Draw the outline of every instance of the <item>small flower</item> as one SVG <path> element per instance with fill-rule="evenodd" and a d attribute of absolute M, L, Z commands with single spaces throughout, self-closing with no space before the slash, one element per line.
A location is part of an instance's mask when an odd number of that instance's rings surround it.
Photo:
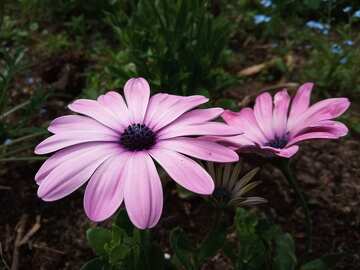
<path fill-rule="evenodd" d="M 12 144 L 13 140 L 12 142 L 12 139 L 8 138 L 4 140 L 6 141 L 3 142 L 4 145 L 8 145 Z"/>
<path fill-rule="evenodd" d="M 255 15 L 254 18 L 254 23 L 257 24 L 266 23 L 270 21 L 271 19 L 271 17 L 269 16 L 264 15 L 260 14 L 259 15 Z"/>
<path fill-rule="evenodd" d="M 248 206 L 255 205 L 268 202 L 264 198 L 258 197 L 247 197 L 246 194 L 257 186 L 262 182 L 259 181 L 252 181 L 254 177 L 260 169 L 256 168 L 241 177 L 240 178 L 241 168 L 241 162 L 237 162 L 236 164 L 228 164 L 224 165 L 220 164 L 216 164 L 212 162 L 205 162 L 204 166 L 215 181 L 215 189 L 213 193 L 212 197 L 217 204 L 224 206 Z"/>
<path fill-rule="evenodd" d="M 357 10 L 353 15 L 353 17 L 358 18 L 360 18 L 360 10 Z"/>
<path fill-rule="evenodd" d="M 310 106 L 310 97 L 313 86 L 313 83 L 304 83 L 298 90 L 292 101 L 286 90 L 287 89 L 277 92 L 273 100 L 270 94 L 266 92 L 259 95 L 256 99 L 254 109 L 250 108 L 244 108 L 239 112 L 225 111 L 222 116 L 225 121 L 231 126 L 238 129 L 243 135 L 224 137 L 213 136 L 207 137 L 208 140 L 219 141 L 239 148 L 245 151 L 252 151 L 269 156 L 278 156 L 286 158 L 292 157 L 299 149 L 298 143 L 304 141 L 314 139 L 336 139 L 346 135 L 348 131 L 347 127 L 343 124 L 333 119 L 343 114 L 351 104 L 347 98 L 331 98 L 320 101 Z"/>
<path fill-rule="evenodd" d="M 343 8 L 343 12 L 345 13 L 349 13 L 352 9 L 352 7 L 350 6 L 345 6 L 347 7 Z"/>
<path fill-rule="evenodd" d="M 84 207 L 86 213 L 92 221 L 102 221 L 113 215 L 124 201 L 129 216 L 134 225 L 141 229 L 155 227 L 161 215 L 163 206 L 163 190 L 154 160 L 179 184 L 193 192 L 206 195 L 211 194 L 214 189 L 214 184 L 209 174 L 197 163 L 187 156 L 218 162 L 232 162 L 238 160 L 237 154 L 232 150 L 216 143 L 197 138 L 200 135 L 225 135 L 238 134 L 237 130 L 223 123 L 210 121 L 216 118 L 224 111 L 220 108 L 200 109 L 193 109 L 209 100 L 205 97 L 197 95 L 186 97 L 160 93 L 150 97 L 150 86 L 144 78 L 132 78 L 124 86 L 125 101 L 118 92 L 110 91 L 96 100 L 82 99 L 76 100 L 69 105 L 69 109 L 82 115 L 67 115 L 53 120 L 48 129 L 53 135 L 41 142 L 35 149 L 35 154 L 45 154 L 56 152 L 41 167 L 35 177 L 38 186 L 38 196 L 46 201 L 55 201 L 68 195 L 90 180 L 86 187 L 84 198 Z"/>
<path fill-rule="evenodd" d="M 353 46 L 354 42 L 351 40 L 346 40 L 343 42 L 345 45 L 352 46 Z"/>
<path fill-rule="evenodd" d="M 346 57 L 342 57 L 344 58 L 341 58 L 339 62 L 341 63 L 339 64 L 346 64 L 348 62 L 348 58 Z"/>
<path fill-rule="evenodd" d="M 331 48 L 331 52 L 335 54 L 342 54 L 343 51 L 341 46 L 337 44 L 332 44 Z"/>
<path fill-rule="evenodd" d="M 260 3 L 262 6 L 267 8 L 272 6 L 272 1 L 270 0 L 261 0 Z"/>
<path fill-rule="evenodd" d="M 306 24 L 307 27 L 315 30 L 319 30 L 322 33 L 326 35 L 327 35 L 330 29 L 330 26 L 328 24 L 324 24 L 317 21 L 315 21 L 311 20 L 313 21 L 308 21 Z"/>

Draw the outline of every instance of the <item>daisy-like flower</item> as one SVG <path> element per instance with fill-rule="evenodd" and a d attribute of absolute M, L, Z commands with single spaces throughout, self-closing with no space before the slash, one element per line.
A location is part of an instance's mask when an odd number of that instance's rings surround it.
<path fill-rule="evenodd" d="M 237 154 L 232 150 L 214 142 L 207 141 L 196 136 L 203 135 L 225 135 L 238 134 L 237 130 L 223 123 L 210 121 L 216 118 L 224 111 L 220 108 L 200 109 L 193 109 L 209 100 L 199 95 L 185 97 L 160 93 L 150 97 L 150 86 L 144 78 L 132 78 L 124 86 L 125 102 L 122 96 L 113 90 L 101 96 L 97 100 L 79 99 L 68 106 L 70 110 L 80 114 L 63 116 L 52 121 L 48 129 L 53 135 L 41 142 L 35 149 L 36 154 L 56 153 L 46 160 L 34 178 L 39 186 L 37 195 L 45 201 L 55 201 L 68 195 L 80 187 L 89 180 L 84 194 L 84 209 L 89 218 L 94 221 L 102 221 L 114 214 L 124 201 L 130 219 L 139 229 L 150 228 L 156 225 L 161 215 L 163 204 L 163 192 L 161 182 L 153 160 L 163 167 L 172 179 L 185 188 L 198 194 L 211 194 L 215 186 L 209 174 L 197 163 L 187 156 L 218 162 L 232 162 L 238 160 Z"/>
<path fill-rule="evenodd" d="M 225 111 L 221 117 L 231 126 L 238 129 L 243 135 L 224 137 L 207 137 L 207 139 L 214 141 L 222 141 L 244 150 L 249 150 L 272 156 L 276 155 L 281 157 L 288 158 L 292 157 L 299 149 L 298 143 L 306 140 L 315 139 L 335 139 L 344 136 L 348 133 L 347 127 L 340 122 L 332 120 L 345 112 L 351 104 L 347 98 L 331 98 L 320 101 L 310 106 L 310 99 L 313 83 L 304 83 L 298 90 L 292 101 L 286 90 L 283 90 L 276 93 L 274 99 L 266 92 L 259 95 L 256 99 L 254 108 L 244 108 L 239 112 Z"/>
<path fill-rule="evenodd" d="M 253 196 L 247 196 L 247 193 L 251 191 L 261 183 L 260 181 L 253 181 L 253 179 L 259 170 L 259 168 L 255 168 L 245 174 L 241 176 L 242 167 L 242 163 L 240 162 L 229 164 L 218 164 L 211 162 L 205 162 L 204 166 L 213 178 L 215 182 L 215 189 L 212 195 L 215 202 L 220 205 L 229 206 L 236 206 L 240 207 L 247 206 L 252 206 L 268 202 L 267 200 L 261 197 Z"/>

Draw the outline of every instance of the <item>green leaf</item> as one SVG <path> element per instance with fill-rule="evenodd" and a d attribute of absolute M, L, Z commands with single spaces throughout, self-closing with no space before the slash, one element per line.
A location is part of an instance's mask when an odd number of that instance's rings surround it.
<path fill-rule="evenodd" d="M 290 234 L 286 233 L 275 239 L 276 247 L 276 254 L 274 260 L 274 269 L 277 270 L 294 270 L 296 266 L 297 262 L 297 260 L 295 254 L 295 247 L 293 239 Z"/>
<path fill-rule="evenodd" d="M 87 238 L 90 245 L 93 248 L 97 255 L 106 255 L 105 244 L 110 243 L 112 239 L 112 235 L 111 231 L 108 230 L 103 228 L 97 227 L 99 228 L 92 228 L 87 230 Z"/>
<path fill-rule="evenodd" d="M 217 251 L 223 247 L 225 241 L 226 235 L 226 225 L 222 221 L 220 216 L 219 220 L 220 218 L 219 224 L 211 231 L 210 232 L 207 237 L 201 244 L 199 248 L 199 250 L 197 258 L 197 263 L 201 266 L 203 262 L 207 259 L 216 255 Z"/>
<path fill-rule="evenodd" d="M 118 213 L 115 219 L 115 224 L 119 227 L 123 229 L 129 236 L 132 235 L 132 234 L 134 227 L 129 218 L 125 209 L 121 209 Z"/>
<path fill-rule="evenodd" d="M 309 262 L 308 262 L 302 266 L 301 266 L 300 270 L 328 270 L 334 268 L 339 261 L 340 260 L 342 259 L 343 255 L 342 253 L 337 253 L 339 254 L 329 254 L 322 257 L 318 259 L 313 260 Z"/>
<path fill-rule="evenodd" d="M 192 257 L 191 256 L 194 251 L 192 244 L 190 242 L 182 229 L 178 227 L 178 228 L 173 229 L 170 234 L 170 244 L 174 252 L 174 254 L 181 265 L 187 269 L 187 270 L 194 269 Z"/>
<path fill-rule="evenodd" d="M 109 269 L 108 265 L 100 258 L 95 258 L 89 261 L 83 266 L 82 266 L 80 270 L 105 270 Z"/>

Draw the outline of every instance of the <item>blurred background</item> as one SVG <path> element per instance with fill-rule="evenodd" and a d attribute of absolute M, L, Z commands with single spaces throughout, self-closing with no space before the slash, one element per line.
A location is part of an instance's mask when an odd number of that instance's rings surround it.
<path fill-rule="evenodd" d="M 66 105 L 77 97 L 94 98 L 110 89 L 121 89 L 128 77 L 141 76 L 149 80 L 153 90 L 182 95 L 201 94 L 211 98 L 212 106 L 220 106 L 236 110 L 253 104 L 255 96 L 262 91 L 275 91 L 286 87 L 292 94 L 301 83 L 311 81 L 316 84 L 312 101 L 328 97 L 347 96 L 352 102 L 351 109 L 340 119 L 350 128 L 350 135 L 339 141 L 315 142 L 304 145 L 293 161 L 300 183 L 309 197 L 314 221 L 314 256 L 330 252 L 345 252 L 349 254 L 337 269 L 360 269 L 360 140 L 360 2 L 341 0 L 231 0 L 227 1 L 183 0 L 13 0 L 0 0 L 0 204 L 0 269 L 8 269 L 17 257 L 19 269 L 78 269 L 93 253 L 86 243 L 85 232 L 88 227 L 93 226 L 82 211 L 82 193 L 78 192 L 58 202 L 44 203 L 37 198 L 34 176 L 44 158 L 33 155 L 34 146 L 47 135 L 46 127 L 51 119 L 67 113 Z M 301 253 L 304 240 L 303 216 L 281 178 L 280 173 L 266 166 L 259 177 L 264 182 L 256 192 L 269 201 L 267 207 L 275 220 L 294 235 Z M 166 199 L 170 205 L 165 210 L 161 224 L 155 230 L 158 238 L 166 239 L 167 228 L 180 221 L 192 232 L 201 231 L 201 216 L 196 197 L 180 200 L 173 196 Z M 225 261 L 214 258 L 205 269 L 229 269 Z M 15 244 L 20 230 L 23 235 L 31 234 L 17 249 Z M 163 240 L 162 246 L 166 249 L 169 243 Z"/>

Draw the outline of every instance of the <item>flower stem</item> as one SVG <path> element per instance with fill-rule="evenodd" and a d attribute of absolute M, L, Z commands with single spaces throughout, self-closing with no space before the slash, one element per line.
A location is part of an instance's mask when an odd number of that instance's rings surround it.
<path fill-rule="evenodd" d="M 281 170 L 287 181 L 296 194 L 298 202 L 300 203 L 305 215 L 306 223 L 306 249 L 308 253 L 311 252 L 312 244 L 312 222 L 310 214 L 310 212 L 307 201 L 305 199 L 303 192 L 299 186 L 297 181 L 295 177 L 290 168 L 290 163 L 288 159 L 282 159 L 276 164 L 278 164 L 278 168 Z"/>

